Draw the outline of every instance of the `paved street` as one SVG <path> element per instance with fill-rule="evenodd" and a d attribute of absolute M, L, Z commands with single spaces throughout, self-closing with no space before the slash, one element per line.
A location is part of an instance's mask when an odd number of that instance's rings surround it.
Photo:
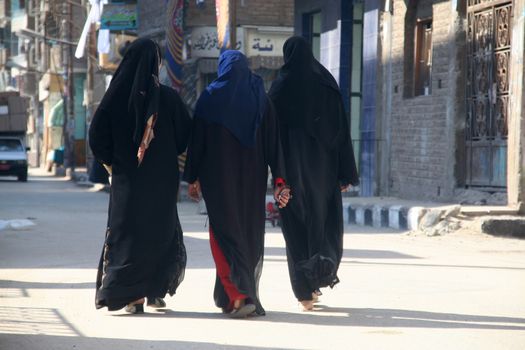
<path fill-rule="evenodd" d="M 185 279 L 176 296 L 166 299 L 169 307 L 161 312 L 146 308 L 146 314 L 137 316 L 120 312 L 112 313 L 94 308 L 94 280 L 104 232 L 108 194 L 87 189 L 59 179 L 40 175 L 30 177 L 28 184 L 0 178 L 0 220 L 30 218 L 36 225 L 28 230 L 0 230 L 0 350 L 121 349 L 332 349 L 462 349 L 525 349 L 525 241 L 464 234 L 430 238 L 409 236 L 400 232 L 350 226 L 346 228 L 344 257 L 340 270 L 341 283 L 333 290 L 326 290 L 315 312 L 307 313 L 300 311 L 292 295 L 287 273 L 284 243 L 280 231 L 268 226 L 265 266 L 261 283 L 261 299 L 267 311 L 266 317 L 243 320 L 227 320 L 213 304 L 212 293 L 215 272 L 209 249 L 205 225 L 206 218 L 196 214 L 196 206 L 188 203 L 180 204 L 180 212 L 188 255 L 188 266 Z"/>

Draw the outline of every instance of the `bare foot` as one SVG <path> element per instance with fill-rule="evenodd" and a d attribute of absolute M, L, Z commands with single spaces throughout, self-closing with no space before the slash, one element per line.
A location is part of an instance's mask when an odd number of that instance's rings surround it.
<path fill-rule="evenodd" d="M 312 311 L 314 307 L 314 303 L 313 300 L 302 300 L 304 301 L 300 301 L 301 306 L 302 304 L 303 310 L 304 311 Z"/>

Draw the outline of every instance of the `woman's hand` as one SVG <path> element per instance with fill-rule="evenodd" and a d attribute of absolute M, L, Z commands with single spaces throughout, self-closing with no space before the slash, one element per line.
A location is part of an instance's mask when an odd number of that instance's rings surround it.
<path fill-rule="evenodd" d="M 285 186 L 276 186 L 275 190 L 274 191 L 274 198 L 275 200 L 278 204 L 280 209 L 285 208 L 291 198 L 291 191 L 289 187 Z"/>
<path fill-rule="evenodd" d="M 193 183 L 189 184 L 188 191 L 188 196 L 193 200 L 197 202 L 200 201 L 201 195 L 201 190 L 199 181 L 198 180 Z"/>
<path fill-rule="evenodd" d="M 349 184 L 344 184 L 346 185 L 342 185 L 340 186 L 341 192 L 347 192 L 352 186 Z"/>

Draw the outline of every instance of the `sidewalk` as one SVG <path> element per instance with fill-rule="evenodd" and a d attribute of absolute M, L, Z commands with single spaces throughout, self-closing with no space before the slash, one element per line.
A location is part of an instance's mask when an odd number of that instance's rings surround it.
<path fill-rule="evenodd" d="M 517 210 L 506 206 L 482 205 L 461 205 L 451 202 L 436 202 L 425 200 L 410 200 L 391 197 L 365 197 L 343 196 L 343 214 L 345 223 L 378 228 L 386 227 L 399 230 L 416 231 L 420 230 L 430 232 L 429 235 L 441 234 L 456 230 L 462 226 L 461 221 L 469 220 L 473 217 L 482 217 L 479 224 L 469 225 L 469 229 L 485 233 L 497 235 L 508 235 L 525 238 L 525 217 L 517 215 Z M 95 188 L 89 180 L 85 168 L 77 168 L 72 175 L 72 180 L 81 186 Z M 181 182 L 179 192 L 181 201 L 191 201 L 187 195 L 187 186 L 186 182 Z M 95 190 L 109 191 L 108 186 L 99 186 Z M 450 218 L 459 219 L 452 225 L 447 225 Z M 206 212 L 205 206 L 201 202 L 200 213 L 202 214 Z M 267 203 L 273 200 L 271 195 L 267 195 Z M 437 225 L 437 229 L 433 230 Z"/>
<path fill-rule="evenodd" d="M 448 233 L 462 227 L 464 223 L 468 223 L 469 229 L 484 233 L 499 235 L 507 235 L 525 238 L 525 217 L 518 214 L 518 209 L 505 206 L 469 205 L 462 205 L 455 203 L 447 203 L 426 201 L 408 200 L 391 197 L 348 197 L 343 199 L 343 206 L 345 222 L 365 226 L 370 226 L 378 228 L 387 227 L 402 230 L 416 231 L 421 230 L 429 232 L 429 235 Z M 476 224 L 470 224 L 472 220 L 476 220 Z"/>

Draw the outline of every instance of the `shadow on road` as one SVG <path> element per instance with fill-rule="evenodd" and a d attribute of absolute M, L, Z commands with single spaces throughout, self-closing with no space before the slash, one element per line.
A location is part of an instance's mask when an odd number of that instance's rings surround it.
<path fill-rule="evenodd" d="M 421 258 L 416 256 L 400 253 L 395 251 L 385 250 L 359 249 L 343 249 L 343 257 L 347 258 L 366 259 L 419 259 Z M 277 256 L 286 258 L 286 248 L 282 247 L 266 247 L 265 250 L 265 255 L 273 257 Z"/>
<path fill-rule="evenodd" d="M 510 270 L 525 271 L 525 268 L 521 267 L 501 266 L 477 265 L 463 265 L 443 264 L 421 263 L 413 263 L 391 262 L 377 262 L 355 261 L 342 261 L 342 264 L 349 264 L 372 265 L 386 265 L 390 266 L 411 267 L 421 267 L 426 268 L 430 267 L 449 268 L 455 269 L 459 268 L 464 269 L 483 269 L 506 270 Z"/>
<path fill-rule="evenodd" d="M 27 289 L 95 289 L 95 282 L 31 282 L 8 280 L 0 280 L 0 297 L 10 297 L 4 294 L 4 289 L 10 289 L 14 288 L 22 290 L 21 294 L 27 294 Z"/>
<path fill-rule="evenodd" d="M 0 324 L 2 324 L 2 333 L 19 334 L 26 336 L 33 333 L 61 335 L 62 336 L 82 336 L 82 333 L 69 322 L 62 315 L 57 309 L 49 308 L 16 307 L 0 306 Z M 6 347 L 5 349 L 16 349 L 14 348 Z"/>
<path fill-rule="evenodd" d="M 458 328 L 473 329 L 516 330 L 525 330 L 525 318 L 473 315 L 394 309 L 352 308 L 329 307 L 322 305 L 317 305 L 314 312 L 304 313 L 296 313 L 267 310 L 267 315 L 263 317 L 248 318 L 247 321 L 271 322 L 297 324 L 306 324 L 326 326 L 345 326 L 391 328 L 433 328 L 454 329 Z M 148 312 L 137 317 L 143 318 L 178 318 L 201 319 L 229 319 L 220 313 L 179 311 L 166 309 L 155 312 Z M 119 314 L 114 317 L 136 317 L 138 315 Z"/>
<path fill-rule="evenodd" d="M 80 336 L 73 337 L 69 336 L 61 336 L 37 334 L 28 335 L 14 334 L 0 334 L 0 344 L 5 345 L 7 349 L 33 349 L 35 344 L 45 345 L 47 349 L 59 350 L 82 349 L 106 349 L 110 350 L 133 349 L 165 349 L 204 350 L 230 349 L 235 350 L 268 350 L 268 347 L 233 345 L 229 345 L 208 342 L 169 340 L 148 340 L 104 338 L 100 338 Z M 283 348 L 279 348 L 271 347 L 275 350 L 286 350 Z M 285 349 L 290 350 L 290 348 Z"/>
<path fill-rule="evenodd" d="M 395 309 L 351 308 L 328 307 L 323 305 L 317 305 L 315 311 L 311 313 L 297 314 L 290 316 L 290 314 L 282 312 L 274 312 L 271 318 L 273 322 L 277 322 L 312 323 L 322 325 L 338 325 L 368 327 L 386 327 L 405 328 L 409 327 L 428 328 L 458 328 L 481 329 L 514 330 L 525 330 L 525 318 L 474 315 L 446 313 Z M 341 314 L 337 316 L 331 316 L 323 315 L 323 313 L 337 313 Z"/>

